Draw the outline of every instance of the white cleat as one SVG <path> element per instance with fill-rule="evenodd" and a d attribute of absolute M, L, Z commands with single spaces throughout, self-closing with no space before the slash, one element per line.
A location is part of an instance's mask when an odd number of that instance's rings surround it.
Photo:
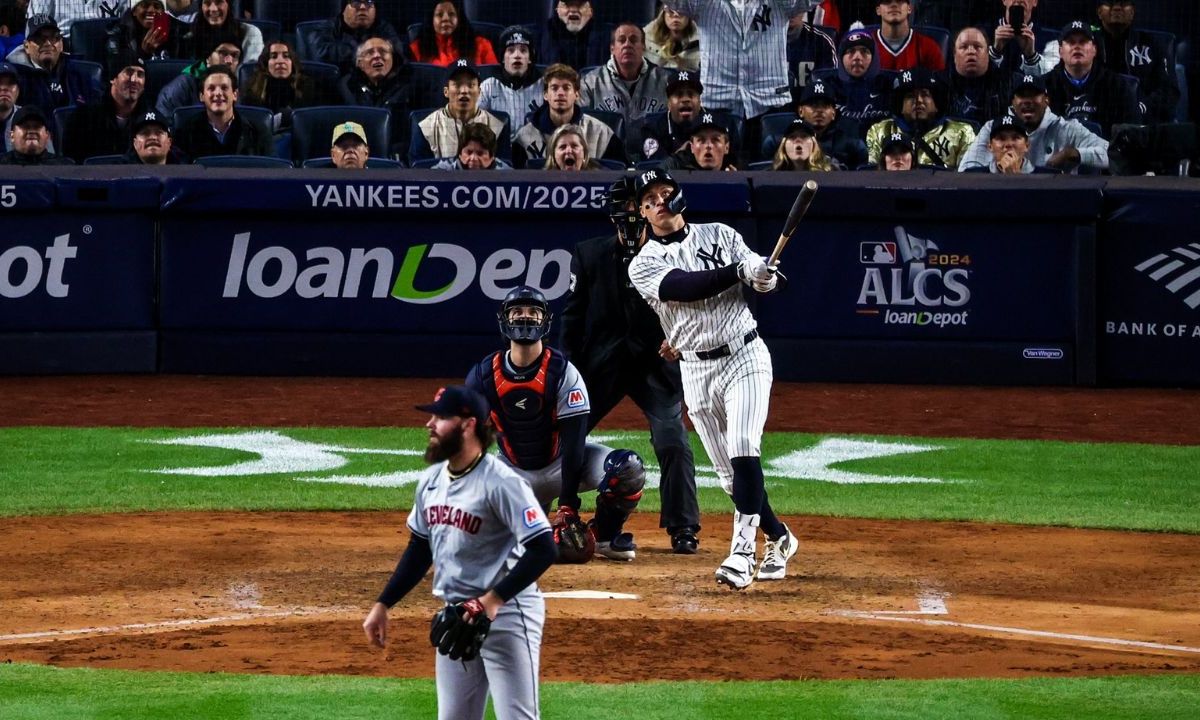
<path fill-rule="evenodd" d="M 798 540 L 784 524 L 784 534 L 778 539 L 773 541 L 768 539 L 765 543 L 763 560 L 757 574 L 758 580 L 777 580 L 785 578 L 787 571 L 787 563 L 796 553 L 798 549 Z"/>
<path fill-rule="evenodd" d="M 753 553 L 744 553 L 734 552 L 727 558 L 715 572 L 716 581 L 735 590 L 742 590 L 750 586 L 754 578 L 756 561 Z"/>

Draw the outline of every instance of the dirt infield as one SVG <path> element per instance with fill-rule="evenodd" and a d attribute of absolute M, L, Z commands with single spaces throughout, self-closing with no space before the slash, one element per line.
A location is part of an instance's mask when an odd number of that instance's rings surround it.
<path fill-rule="evenodd" d="M 789 578 L 738 594 L 718 588 L 711 573 L 727 551 L 728 516 L 707 516 L 698 556 L 672 556 L 653 516 L 643 512 L 632 521 L 642 547 L 636 562 L 551 568 L 542 584 L 545 591 L 593 590 L 637 595 L 633 600 L 550 599 L 542 669 L 547 680 L 885 678 L 1065 676 L 1145 672 L 1200 672 L 1200 536 L 952 523 L 923 523 L 804 517 L 787 518 L 803 542 Z M 331 673 L 425 677 L 433 672 L 426 621 L 436 605 L 425 584 L 396 609 L 388 653 L 368 650 L 358 623 L 404 544 L 403 513 L 226 513 L 143 514 L 0 519 L 0 534 L 8 540 L 0 590 L 0 659 L 80 666 L 302 674 Z M 1200 418 L 1200 393 L 1163 391 L 1110 391 L 778 385 L 768 429 L 819 432 L 1074 439 L 1195 444 Z M 413 423 L 412 402 L 427 399 L 437 381 L 116 377 L 0 379 L 8 424 L 183 426 L 387 425 Z M 641 427 L 636 411 L 622 406 L 608 427 Z"/>

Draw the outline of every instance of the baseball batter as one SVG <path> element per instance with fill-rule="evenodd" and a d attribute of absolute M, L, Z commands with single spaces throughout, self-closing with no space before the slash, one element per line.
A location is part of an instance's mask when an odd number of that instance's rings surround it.
<path fill-rule="evenodd" d="M 483 626 L 482 641 L 474 658 L 457 660 L 439 647 L 435 668 L 440 719 L 483 718 L 489 693 L 497 719 L 539 718 L 538 692 L 540 651 L 545 614 L 544 600 L 535 582 L 557 557 L 550 524 L 528 485 L 494 456 L 486 453 L 493 436 L 486 399 L 468 388 L 453 386 L 440 389 L 431 403 L 416 408 L 431 414 L 426 426 L 431 434 L 424 458 L 433 464 L 417 484 L 413 508 L 406 521 L 411 538 L 392 576 L 362 624 L 369 642 L 381 649 L 387 643 L 388 610 L 416 586 L 432 565 L 435 569 L 432 593 L 446 602 L 466 631 Z"/>
<path fill-rule="evenodd" d="M 787 561 L 796 553 L 798 541 L 772 511 L 765 489 L 760 454 L 773 374 L 770 353 L 758 334 L 755 321 L 742 294 L 743 282 L 759 293 L 772 293 L 784 287 L 787 279 L 748 248 L 740 234 L 725 224 L 688 224 L 682 215 L 686 208 L 681 188 L 666 171 L 651 169 L 638 176 L 635 188 L 639 210 L 648 223 L 650 239 L 629 264 L 630 280 L 658 315 L 669 344 L 681 353 L 684 394 L 688 412 L 725 489 L 733 498 L 735 509 L 730 555 L 715 572 L 717 581 L 735 589 L 746 589 L 755 579 L 776 580 L 785 577 Z M 756 567 L 758 527 L 767 534 L 762 563 Z"/>
<path fill-rule="evenodd" d="M 577 522 L 581 491 L 599 490 L 593 524 L 596 554 L 611 560 L 631 561 L 637 555 L 632 533 L 622 532 L 623 525 L 641 497 L 646 478 L 642 461 L 636 453 L 586 442 L 590 402 L 586 385 L 576 367 L 559 351 L 542 343 L 550 330 L 552 318 L 545 296 L 535 288 L 521 285 L 508 293 L 497 315 L 501 333 L 509 342 L 509 349 L 491 353 L 471 370 L 465 382 L 490 402 L 491 419 L 497 430 L 501 456 L 531 487 L 545 511 L 557 497 L 558 507 L 554 520 L 555 529 Z M 580 563 L 588 558 L 572 559 Z"/>

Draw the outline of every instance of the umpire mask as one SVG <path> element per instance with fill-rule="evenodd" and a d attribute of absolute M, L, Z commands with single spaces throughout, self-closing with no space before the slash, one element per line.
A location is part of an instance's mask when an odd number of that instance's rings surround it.
<path fill-rule="evenodd" d="M 646 220 L 637 211 L 633 177 L 628 176 L 620 179 L 610 186 L 606 200 L 609 217 L 616 228 L 617 237 L 622 249 L 622 259 L 627 264 L 637 252 Z"/>

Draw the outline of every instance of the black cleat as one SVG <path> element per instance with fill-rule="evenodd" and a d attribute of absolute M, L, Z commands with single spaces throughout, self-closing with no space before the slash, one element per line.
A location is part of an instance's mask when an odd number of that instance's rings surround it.
<path fill-rule="evenodd" d="M 698 538 L 691 530 L 680 530 L 672 535 L 671 540 L 672 549 L 674 554 L 692 555 L 697 553 L 698 549 Z"/>

